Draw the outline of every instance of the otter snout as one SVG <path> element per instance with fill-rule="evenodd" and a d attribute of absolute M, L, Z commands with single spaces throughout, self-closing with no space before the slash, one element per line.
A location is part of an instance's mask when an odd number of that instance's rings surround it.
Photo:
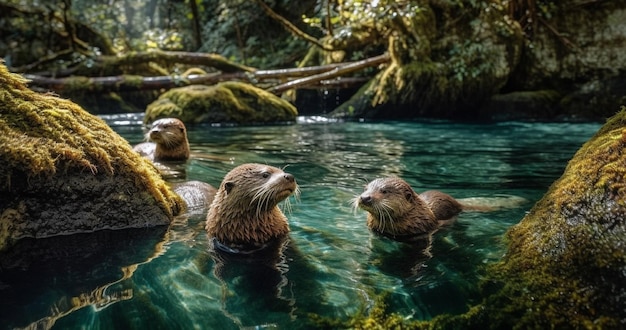
<path fill-rule="evenodd" d="M 295 177 L 292 174 L 288 173 L 284 173 L 283 177 L 286 181 L 290 182 L 294 182 L 295 181 Z"/>
<path fill-rule="evenodd" d="M 371 206 L 373 201 L 372 197 L 369 195 L 361 195 L 359 198 L 359 204 L 365 205 L 367 206 Z"/>
<path fill-rule="evenodd" d="M 148 135 L 150 138 L 154 138 L 160 135 L 161 131 L 161 129 L 159 128 L 152 128 L 148 133 Z"/>

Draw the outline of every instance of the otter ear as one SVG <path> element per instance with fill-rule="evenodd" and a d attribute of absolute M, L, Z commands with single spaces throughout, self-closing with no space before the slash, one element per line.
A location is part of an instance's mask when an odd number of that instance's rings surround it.
<path fill-rule="evenodd" d="M 227 182 L 225 182 L 224 185 L 225 189 L 227 193 L 231 193 L 230 192 L 235 185 L 233 182 L 229 181 Z"/>
<path fill-rule="evenodd" d="M 405 192 L 405 197 L 407 201 L 411 201 L 413 199 L 413 195 L 414 196 L 412 191 L 408 190 L 406 191 Z"/>

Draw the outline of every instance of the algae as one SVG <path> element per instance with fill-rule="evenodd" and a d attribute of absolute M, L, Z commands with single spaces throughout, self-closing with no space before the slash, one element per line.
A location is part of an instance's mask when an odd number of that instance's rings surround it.
<path fill-rule="evenodd" d="M 172 89 L 161 95 L 158 100 L 147 106 L 144 122 L 149 123 L 160 118 L 175 117 L 186 123 L 260 123 L 293 121 L 297 115 L 297 109 L 288 102 L 268 92 L 248 84 L 237 82 L 224 82 L 213 86 L 195 85 Z"/>
<path fill-rule="evenodd" d="M 0 251 L 22 237 L 43 237 L 109 228 L 114 229 L 160 225 L 166 224 L 184 208 L 184 202 L 166 185 L 152 165 L 133 151 L 129 144 L 100 119 L 88 113 L 74 103 L 51 94 L 38 94 L 27 88 L 25 79 L 18 75 L 10 73 L 4 65 L 0 65 L 0 157 L 0 238 Z"/>
<path fill-rule="evenodd" d="M 394 313 L 389 311 L 387 300 L 389 297 L 389 292 L 384 292 L 379 294 L 374 295 L 374 299 L 371 306 L 362 305 L 356 313 L 347 320 L 342 320 L 325 317 L 320 316 L 316 314 L 309 314 L 308 318 L 313 327 L 323 329 L 375 329 L 379 330 L 388 329 L 428 329 L 429 323 L 425 321 L 415 320 L 410 320 L 398 313 Z"/>

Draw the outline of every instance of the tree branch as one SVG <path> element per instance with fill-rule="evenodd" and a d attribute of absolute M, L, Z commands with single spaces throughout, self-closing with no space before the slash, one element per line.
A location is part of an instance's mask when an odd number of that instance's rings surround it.
<path fill-rule="evenodd" d="M 310 87 L 327 87 L 331 85 L 341 85 L 362 83 L 362 79 L 352 79 L 330 80 L 365 68 L 388 62 L 390 57 L 386 54 L 359 61 L 320 66 L 290 69 L 244 71 L 219 73 L 147 77 L 132 75 L 124 75 L 104 77 L 89 77 L 79 76 L 63 78 L 53 78 L 36 75 L 24 74 L 25 78 L 30 80 L 29 85 L 33 88 L 39 88 L 51 90 L 58 92 L 90 92 L 129 91 L 166 89 L 196 84 L 202 84 L 209 85 L 224 81 L 240 80 L 255 85 L 267 85 L 278 84 L 292 78 L 305 77 L 269 88 L 269 91 L 278 94 L 290 89 L 294 89 Z"/>
<path fill-rule="evenodd" d="M 295 35 L 309 42 L 326 51 L 335 51 L 336 49 L 331 48 L 320 43 L 318 39 L 313 37 L 302 31 L 286 19 L 281 16 L 275 12 L 261 0 L 255 0 L 263 9 L 267 15 L 281 23 L 287 30 L 292 32 Z"/>
<path fill-rule="evenodd" d="M 317 83 L 322 80 L 326 80 L 344 75 L 344 74 L 349 73 L 380 64 L 389 62 L 390 58 L 389 54 L 385 54 L 341 66 L 340 66 L 330 71 L 299 79 L 294 80 L 271 88 L 268 91 L 275 94 L 279 94 L 285 91 L 302 87 L 308 85 Z"/>

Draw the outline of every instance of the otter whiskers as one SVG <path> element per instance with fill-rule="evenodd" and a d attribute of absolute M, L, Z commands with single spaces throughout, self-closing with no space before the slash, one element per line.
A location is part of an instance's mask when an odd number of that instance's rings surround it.
<path fill-rule="evenodd" d="M 263 211 L 268 209 L 274 204 L 273 201 L 275 201 L 275 190 L 271 189 L 271 185 L 268 181 L 266 183 L 251 190 L 254 193 L 251 199 L 250 204 L 252 206 L 256 204 L 256 213 L 255 211 L 256 218 L 259 218 L 263 212 Z"/>

